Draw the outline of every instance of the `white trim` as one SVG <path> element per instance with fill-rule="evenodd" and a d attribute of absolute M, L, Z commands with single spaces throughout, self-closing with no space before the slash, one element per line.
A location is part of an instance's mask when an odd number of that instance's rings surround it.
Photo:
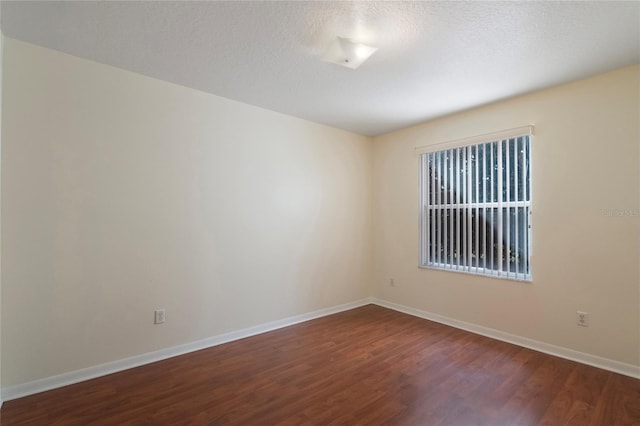
<path fill-rule="evenodd" d="M 46 378 L 8 387 L 2 389 L 0 397 L 0 408 L 2 402 L 73 384 L 188 353 L 307 321 L 367 305 L 373 304 L 446 325 L 534 350 L 640 379 L 640 367 L 550 344 L 470 323 L 409 307 L 384 300 L 371 297 L 356 301 L 307 313 L 219 335 L 193 342 L 135 356 Z"/>
<path fill-rule="evenodd" d="M 473 145 L 489 142 L 498 141 L 515 137 L 528 135 L 533 137 L 534 133 L 534 126 L 532 125 L 525 126 L 509 129 L 499 131 L 482 135 L 475 136 L 449 141 L 439 142 L 431 144 L 418 146 L 414 147 L 415 153 L 420 154 L 448 149 Z"/>
<path fill-rule="evenodd" d="M 167 348 L 95 366 L 69 372 L 21 384 L 3 388 L 1 392 L 1 398 L 7 401 L 45 391 L 92 379 L 136 367 L 229 342 L 285 327 L 359 307 L 373 303 L 371 297 L 290 317 L 219 335 L 193 342 Z"/>
<path fill-rule="evenodd" d="M 472 271 L 465 270 L 466 267 L 462 266 L 453 266 L 446 264 L 430 264 L 428 265 L 418 265 L 418 269 L 433 270 L 460 273 L 483 277 L 487 277 L 524 283 L 529 283 L 533 282 L 531 274 L 520 274 L 520 276 L 516 277 L 515 273 L 499 272 L 495 270 L 486 268 L 477 268 Z"/>
<path fill-rule="evenodd" d="M 458 320 L 437 314 L 379 299 L 373 298 L 372 303 L 380 306 L 439 323 L 480 335 L 513 344 L 540 352 L 588 365 L 639 379 L 640 379 L 640 366 L 629 364 L 614 360 L 535 340 L 494 329 Z"/>

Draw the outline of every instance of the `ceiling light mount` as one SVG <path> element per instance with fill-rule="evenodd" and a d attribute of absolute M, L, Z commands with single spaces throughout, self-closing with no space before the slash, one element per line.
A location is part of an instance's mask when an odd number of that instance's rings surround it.
<path fill-rule="evenodd" d="M 329 47 L 322 59 L 327 62 L 329 62 L 352 69 L 356 69 L 370 57 L 374 53 L 379 49 L 375 47 L 363 44 L 347 38 L 338 37 Z"/>

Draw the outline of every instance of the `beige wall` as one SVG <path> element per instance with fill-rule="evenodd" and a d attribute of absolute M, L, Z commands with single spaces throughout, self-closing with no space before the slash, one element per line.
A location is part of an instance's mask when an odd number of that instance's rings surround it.
<path fill-rule="evenodd" d="M 0 28 L 0 158 L 1 160 L 2 132 L 2 98 L 3 79 L 4 37 Z M 2 347 L 1 343 L 2 339 L 2 323 L 1 300 L 2 290 L 2 278 L 1 267 L 2 263 L 1 250 L 1 243 L 0 245 L 0 391 L 2 388 L 2 377 L 1 373 L 2 367 L 2 363 L 1 359 L 2 353 Z M 0 224 L 1 222 L 1 196 L 0 198 Z M 2 406 L 2 397 L 0 394 L 0 406 Z M 1 225 L 0 227 L 0 241 L 1 239 Z M 1 175 L 1 165 L 0 167 L 0 177 Z M 0 184 L 1 182 L 1 176 L 0 178 Z M 1 16 L 0 19 L 1 22 Z"/>
<path fill-rule="evenodd" d="M 228 332 L 282 318 L 361 299 L 370 295 L 371 259 L 372 148 L 370 139 L 131 73 L 6 38 L 5 47 L 5 101 L 2 151 L 2 319 L 2 374 L 5 387 Z M 167 324 L 153 326 L 153 309 L 167 308 Z"/>
<path fill-rule="evenodd" d="M 640 365 L 638 238 L 640 229 L 639 202 L 639 94 L 640 67 L 633 66 L 591 78 L 450 116 L 374 139 L 374 254 L 376 294 L 380 298 L 425 311 L 626 363 Z M 529 124 L 536 126 L 533 144 L 533 283 L 525 283 L 418 268 L 418 157 L 414 153 L 414 147 L 498 131 Z M 589 312 L 591 325 L 587 328 L 575 326 L 576 310 Z M 627 211 L 635 216 L 605 217 L 604 209 Z M 395 279 L 396 287 L 388 286 L 391 276 Z"/>

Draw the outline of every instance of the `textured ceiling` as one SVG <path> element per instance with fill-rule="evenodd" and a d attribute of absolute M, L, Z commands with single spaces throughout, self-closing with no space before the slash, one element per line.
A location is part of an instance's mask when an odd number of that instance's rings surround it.
<path fill-rule="evenodd" d="M 453 112 L 640 62 L 640 2 L 189 2 L 183 1 L 127 2 L 2 2 L 2 29 L 4 35 L 247 103 L 366 135 L 377 135 Z M 321 61 L 325 49 L 339 35 L 379 47 L 378 51 L 356 71 Z"/>

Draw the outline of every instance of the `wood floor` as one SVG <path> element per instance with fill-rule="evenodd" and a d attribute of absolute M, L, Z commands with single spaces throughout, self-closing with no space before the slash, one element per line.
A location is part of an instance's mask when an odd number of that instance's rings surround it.
<path fill-rule="evenodd" d="M 328 425 L 492 425 L 640 425 L 640 380 L 634 379 L 515 346 L 372 305 L 356 309 L 48 392 L 6 402 L 1 411 L 1 425 L 209 425 L 226 424 L 249 425 Z"/>

